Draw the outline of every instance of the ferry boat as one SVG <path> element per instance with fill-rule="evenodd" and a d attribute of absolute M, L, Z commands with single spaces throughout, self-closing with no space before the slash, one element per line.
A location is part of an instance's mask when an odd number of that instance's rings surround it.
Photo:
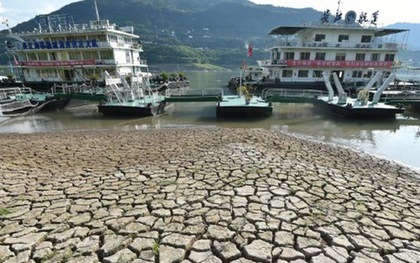
<path fill-rule="evenodd" d="M 124 77 L 114 78 L 107 72 L 105 72 L 106 85 L 105 88 L 106 99 L 100 101 L 98 108 L 99 112 L 106 116 L 135 117 L 141 117 L 156 116 L 165 113 L 165 111 L 168 106 L 165 99 L 168 95 L 169 91 L 165 90 L 165 95 L 157 90 L 152 90 L 150 87 L 150 81 L 148 77 L 138 76 L 134 77 L 139 81 L 136 81 L 132 78 L 129 84 Z"/>
<path fill-rule="evenodd" d="M 335 71 L 345 89 L 354 89 L 358 86 L 363 85 L 371 78 L 373 73 L 372 68 L 388 75 L 394 72 L 401 64 L 397 57 L 398 51 L 404 49 L 407 44 L 396 40 L 405 36 L 409 30 L 405 29 L 391 29 L 377 26 L 378 11 L 372 14 L 372 19 L 367 19 L 367 13 L 363 12 L 358 19 L 355 11 L 348 11 L 343 18 L 340 10 L 338 7 L 336 15 L 332 16 L 329 10 L 325 12 L 319 21 L 304 24 L 297 26 L 280 26 L 273 29 L 268 34 L 274 36 L 275 43 L 269 48 L 270 58 L 266 60 L 258 61 L 258 65 L 268 73 L 257 79 L 252 72 L 245 71 L 243 75 L 243 81 L 245 85 L 249 81 L 260 90 L 267 88 L 280 88 L 325 89 L 322 73 L 331 74 Z M 239 83 L 232 80 L 230 86 L 236 88 L 232 83 Z"/>
<path fill-rule="evenodd" d="M 96 20 L 83 24 L 75 24 L 71 16 L 65 15 L 56 15 L 40 16 L 37 22 L 39 27 L 30 32 L 13 33 L 9 30 L 9 38 L 14 40 L 7 41 L 7 48 L 13 57 L 17 68 L 19 77 L 25 86 L 38 90 L 48 90 L 54 85 L 70 84 L 91 82 L 105 87 L 104 71 L 114 75 L 118 74 L 128 77 L 143 74 L 148 74 L 147 62 L 141 58 L 142 44 L 138 41 L 139 36 L 135 34 L 133 26 L 118 27 L 109 21 L 100 19 L 95 0 L 96 14 Z"/>
<path fill-rule="evenodd" d="M 332 73 L 334 82 L 338 92 L 338 96 L 334 96 L 334 91 L 330 82 L 330 76 L 324 72 L 323 75 L 324 81 L 328 91 L 328 96 L 322 96 L 313 101 L 314 106 L 318 109 L 327 113 L 345 118 L 365 119 L 369 118 L 370 119 L 394 118 L 396 114 L 403 113 L 405 109 L 400 106 L 387 105 L 387 104 L 379 102 L 381 94 L 396 77 L 395 73 L 390 74 L 381 85 L 375 93 L 371 101 L 369 98 L 369 91 L 373 85 L 381 79 L 383 73 L 377 72 L 375 73 L 365 87 L 359 90 L 357 98 L 348 98 L 346 93 L 343 88 L 336 73 Z"/>

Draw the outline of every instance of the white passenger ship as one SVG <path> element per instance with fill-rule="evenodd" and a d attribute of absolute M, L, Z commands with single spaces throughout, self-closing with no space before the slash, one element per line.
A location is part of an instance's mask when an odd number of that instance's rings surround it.
<path fill-rule="evenodd" d="M 329 75 L 335 72 L 346 90 L 364 84 L 372 77 L 373 70 L 383 72 L 386 77 L 399 66 L 397 55 L 398 51 L 405 48 L 406 44 L 397 42 L 398 36 L 406 39 L 407 29 L 397 29 L 381 28 L 376 25 L 378 12 L 372 13 L 372 19 L 367 20 L 367 13 L 362 13 L 357 20 L 356 12 L 352 11 L 347 12 L 343 20 L 340 11 L 333 17 L 328 10 L 323 15 L 319 22 L 307 23 L 300 26 L 280 26 L 273 29 L 268 33 L 275 37 L 275 43 L 270 49 L 270 59 L 258 62 L 262 70 L 257 74 L 245 71 L 243 75 L 243 82 L 255 85 L 258 89 L 269 88 L 298 88 L 325 89 L 325 84 L 322 77 L 323 72 Z M 240 82 L 236 79 L 230 81 L 229 86 L 233 86 Z"/>
<path fill-rule="evenodd" d="M 10 33 L 9 37 L 14 38 L 14 42 L 8 41 L 7 46 L 14 58 L 19 77 L 25 86 L 37 89 L 47 89 L 56 84 L 65 84 L 83 83 L 91 81 L 104 84 L 103 72 L 107 71 L 110 75 L 135 76 L 148 74 L 147 63 L 141 57 L 139 53 L 143 52 L 142 46 L 138 40 L 139 36 L 134 34 L 134 27 L 128 26 L 119 28 L 107 20 L 100 20 L 97 12 L 97 19 L 87 24 L 74 24 L 70 16 L 60 15 L 41 16 L 38 21 L 39 27 L 30 32 Z"/>

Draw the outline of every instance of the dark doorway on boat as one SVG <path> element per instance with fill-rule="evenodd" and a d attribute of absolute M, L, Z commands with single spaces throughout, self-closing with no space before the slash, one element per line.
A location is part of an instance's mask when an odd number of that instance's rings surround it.
<path fill-rule="evenodd" d="M 64 70 L 64 77 L 65 81 L 73 81 L 75 75 L 74 70 Z"/>

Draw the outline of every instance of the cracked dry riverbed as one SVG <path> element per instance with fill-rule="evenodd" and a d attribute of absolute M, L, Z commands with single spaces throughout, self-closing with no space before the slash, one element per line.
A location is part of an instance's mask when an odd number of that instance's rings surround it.
<path fill-rule="evenodd" d="M 344 148 L 304 140 L 273 131 L 244 129 L 195 128 L 174 130 L 67 132 L 28 134 L 2 134 L 0 142 L 0 262 L 107 262 L 111 263 L 130 262 L 387 262 L 420 262 L 420 175 L 404 167 Z"/>

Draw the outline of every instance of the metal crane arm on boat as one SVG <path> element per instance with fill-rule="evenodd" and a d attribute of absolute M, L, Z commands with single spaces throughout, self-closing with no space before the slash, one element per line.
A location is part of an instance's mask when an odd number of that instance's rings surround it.
<path fill-rule="evenodd" d="M 344 90 L 340 82 L 336 73 L 337 72 L 334 72 L 332 73 L 333 77 L 334 83 L 337 89 L 339 97 L 341 94 L 345 94 Z"/>
<path fill-rule="evenodd" d="M 326 85 L 326 87 L 328 91 L 328 101 L 332 101 L 334 96 L 334 91 L 331 85 L 331 83 L 329 79 L 329 75 L 328 75 L 324 72 L 322 73 L 324 80 L 324 81 Z"/>
<path fill-rule="evenodd" d="M 382 72 L 376 72 L 376 74 L 370 79 L 368 83 L 363 89 L 364 90 L 369 91 L 373 86 L 380 78 L 382 76 Z"/>
<path fill-rule="evenodd" d="M 396 78 L 396 74 L 394 73 L 392 73 L 384 82 L 380 87 L 375 93 L 373 98 L 371 104 L 375 104 L 379 102 L 380 98 L 380 97 L 382 93 L 389 84 Z"/>
<path fill-rule="evenodd" d="M 344 91 L 344 90 L 336 73 L 337 72 L 333 72 L 333 77 L 334 83 L 337 89 L 338 95 L 338 104 L 346 104 L 347 102 L 347 95 Z"/>

